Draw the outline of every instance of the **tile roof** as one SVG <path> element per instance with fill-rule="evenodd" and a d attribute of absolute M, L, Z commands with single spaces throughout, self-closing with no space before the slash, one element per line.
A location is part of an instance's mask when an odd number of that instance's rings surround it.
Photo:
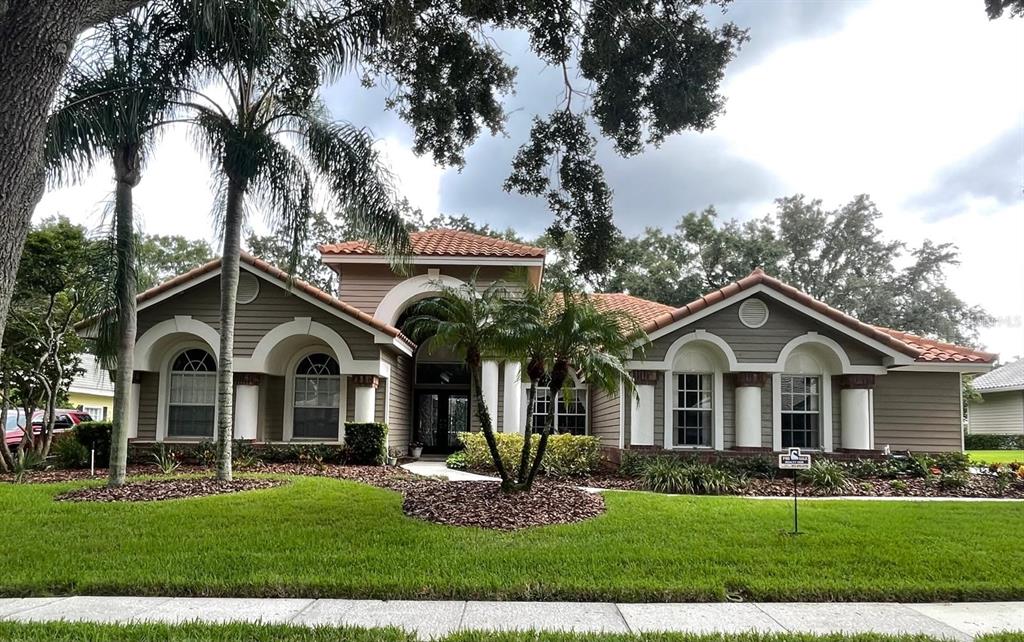
<path fill-rule="evenodd" d="M 675 309 L 671 306 L 623 293 L 594 293 L 589 296 L 597 309 L 603 312 L 615 310 L 626 313 L 642 326 L 659 316 Z"/>
<path fill-rule="evenodd" d="M 983 375 L 974 378 L 973 387 L 980 392 L 999 390 L 1013 390 L 1024 389 L 1024 358 L 1023 358 L 999 367 Z"/>
<path fill-rule="evenodd" d="M 454 229 L 438 229 L 410 233 L 411 255 L 416 256 L 489 257 L 520 258 L 544 258 L 545 249 Z M 340 255 L 363 256 L 377 255 L 380 253 L 368 242 L 362 240 L 320 245 L 319 249 L 322 255 Z"/>
<path fill-rule="evenodd" d="M 257 258 L 243 251 L 240 255 L 240 260 L 279 281 L 297 289 L 342 313 L 405 343 L 414 349 L 416 344 L 395 327 L 381 321 L 368 314 L 304 281 L 292 276 L 267 262 Z M 161 294 L 209 273 L 220 269 L 222 259 L 218 258 L 143 292 L 138 295 L 137 302 L 142 303 L 155 298 Z M 86 325 L 94 319 L 87 319 L 76 327 Z"/>
<path fill-rule="evenodd" d="M 644 331 L 651 333 L 756 286 L 763 285 L 865 336 L 921 362 L 953 362 L 990 363 L 995 360 L 996 355 L 933 340 L 886 328 L 875 326 L 862 322 L 847 314 L 811 297 L 805 293 L 767 274 L 758 267 L 744 278 L 729 284 L 679 308 L 660 314 L 644 324 Z"/>

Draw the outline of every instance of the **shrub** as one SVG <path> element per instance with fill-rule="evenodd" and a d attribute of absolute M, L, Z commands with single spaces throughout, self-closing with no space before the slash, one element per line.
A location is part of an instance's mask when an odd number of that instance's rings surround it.
<path fill-rule="evenodd" d="M 695 494 L 718 495 L 733 494 L 739 491 L 743 485 L 743 479 L 724 470 L 705 464 L 692 464 L 684 466 L 686 473 L 690 480 L 690 484 Z"/>
<path fill-rule="evenodd" d="M 820 459 L 812 464 L 811 468 L 800 473 L 800 478 L 816 490 L 830 494 L 839 493 L 847 489 L 849 485 L 847 471 L 840 463 L 826 459 Z"/>
<path fill-rule="evenodd" d="M 187 457 L 201 465 L 207 467 L 211 467 L 215 465 L 218 458 L 216 444 L 211 441 L 202 441 L 192 447 L 187 453 Z"/>
<path fill-rule="evenodd" d="M 168 475 L 176 471 L 180 465 L 178 458 L 175 452 L 166 448 L 165 444 L 159 443 L 153 448 L 152 458 L 163 474 Z"/>
<path fill-rule="evenodd" d="M 446 467 L 455 470 L 465 470 L 468 466 L 465 451 L 457 451 L 446 458 Z"/>
<path fill-rule="evenodd" d="M 641 477 L 647 465 L 652 458 L 651 456 L 637 451 L 623 450 L 621 456 L 618 471 L 619 474 L 626 477 Z"/>
<path fill-rule="evenodd" d="M 642 474 L 643 486 L 646 490 L 662 493 L 679 494 L 691 494 L 693 490 L 692 481 L 686 470 L 686 465 L 676 458 L 672 457 L 658 457 L 649 459 L 645 463 Z"/>
<path fill-rule="evenodd" d="M 557 434 L 549 437 L 542 467 L 545 474 L 555 477 L 582 476 L 594 472 L 601 462 L 599 438 L 589 436 L 581 436 L 569 434 Z M 483 433 L 461 433 L 460 438 L 467 468 L 491 471 L 495 468 Z M 523 445 L 523 435 L 512 433 L 496 433 L 494 436 L 498 445 L 498 451 L 507 470 L 513 475 L 517 474 Z M 539 444 L 540 435 L 533 435 L 531 446 L 534 453 Z"/>
<path fill-rule="evenodd" d="M 763 455 L 746 455 L 734 457 L 720 458 L 715 460 L 713 465 L 717 468 L 726 471 L 739 478 L 750 477 L 764 479 L 774 479 L 778 471 L 776 464 L 771 457 Z"/>
<path fill-rule="evenodd" d="M 938 482 L 939 487 L 944 490 L 960 490 L 967 487 L 969 480 L 969 474 L 965 471 L 944 471 L 939 475 Z"/>
<path fill-rule="evenodd" d="M 964 438 L 965 449 L 970 450 L 1013 450 L 1024 449 L 1024 435 L 999 435 L 977 434 L 966 434 Z"/>
<path fill-rule="evenodd" d="M 933 460 L 934 466 L 945 472 L 967 472 L 971 465 L 970 457 L 964 453 L 956 452 L 949 452 L 936 455 Z"/>
<path fill-rule="evenodd" d="M 86 467 L 89 463 L 89 451 L 75 438 L 73 434 L 64 434 L 56 436 L 50 450 L 53 456 L 57 467 L 65 469 L 73 469 Z"/>
<path fill-rule="evenodd" d="M 1009 488 L 1013 482 L 1017 478 L 1017 474 L 1008 466 L 997 466 L 993 471 L 997 490 L 1000 495 L 1004 494 Z"/>
<path fill-rule="evenodd" d="M 909 488 L 908 484 L 902 480 L 895 479 L 889 482 L 890 489 L 895 493 L 902 494 L 908 493 Z"/>
<path fill-rule="evenodd" d="M 38 451 L 19 449 L 14 458 L 12 471 L 14 475 L 14 479 L 17 484 L 23 482 L 28 471 L 33 470 L 41 470 L 46 468 L 46 459 Z"/>
<path fill-rule="evenodd" d="M 88 451 L 95 449 L 95 463 L 97 467 L 107 467 L 109 463 L 112 427 L 112 422 L 83 422 L 74 427 L 72 433 L 76 441 Z"/>
<path fill-rule="evenodd" d="M 388 453 L 387 446 L 388 425 L 381 423 L 345 423 L 345 440 L 348 447 L 351 463 L 358 465 L 384 465 Z"/>

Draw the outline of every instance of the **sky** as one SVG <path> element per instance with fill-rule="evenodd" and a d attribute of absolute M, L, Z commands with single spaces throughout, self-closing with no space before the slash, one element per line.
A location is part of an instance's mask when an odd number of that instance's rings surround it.
<path fill-rule="evenodd" d="M 958 245 L 961 263 L 949 271 L 949 285 L 967 302 L 985 307 L 997 321 L 981 332 L 981 343 L 1007 360 L 1024 355 L 1024 72 L 1024 19 L 988 21 L 982 0 L 735 0 L 724 17 L 750 30 L 750 40 L 727 69 L 722 90 L 728 102 L 713 131 L 680 134 L 638 156 L 622 159 L 605 143 L 598 155 L 613 191 L 616 224 L 627 234 L 638 234 L 647 226 L 672 228 L 683 214 L 714 205 L 722 218 L 750 219 L 770 213 L 775 198 L 800 193 L 823 200 L 826 207 L 837 207 L 859 194 L 868 193 L 884 214 L 880 224 L 885 235 L 914 247 L 926 239 Z M 527 239 L 541 233 L 552 218 L 541 200 L 507 194 L 500 188 L 518 146 L 526 140 L 532 116 L 552 111 L 561 92 L 561 72 L 546 68 L 531 55 L 525 34 L 498 33 L 497 41 L 518 70 L 517 92 L 504 100 L 508 118 L 505 135 L 483 135 L 467 150 L 465 168 L 444 168 L 411 153 L 412 130 L 384 106 L 385 90 L 362 88 L 356 77 L 345 77 L 322 92 L 333 116 L 370 128 L 397 179 L 400 192 L 428 215 L 458 213 L 500 229 L 511 227 Z M 183 127 L 166 131 L 134 195 L 144 231 L 213 240 L 211 172 Z M 81 185 L 50 191 L 37 207 L 36 218 L 59 214 L 90 227 L 100 227 L 112 187 L 110 168 L 101 167 Z"/>

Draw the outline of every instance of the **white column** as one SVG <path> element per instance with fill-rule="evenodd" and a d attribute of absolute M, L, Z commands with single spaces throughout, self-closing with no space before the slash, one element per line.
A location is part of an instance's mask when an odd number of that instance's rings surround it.
<path fill-rule="evenodd" d="M 654 446 L 654 384 L 637 384 L 636 389 L 636 394 L 631 397 L 630 434 L 630 445 Z"/>
<path fill-rule="evenodd" d="M 234 438 L 244 440 L 255 440 L 257 436 L 257 425 L 259 413 L 259 390 L 258 379 L 247 378 L 243 375 L 235 390 L 234 425 Z"/>
<path fill-rule="evenodd" d="M 514 433 L 523 433 L 524 423 L 521 419 L 522 391 L 521 372 L 521 363 L 506 360 L 504 368 L 503 413 L 502 422 L 503 432 Z"/>
<path fill-rule="evenodd" d="M 761 448 L 761 386 L 745 386 L 736 388 L 735 394 L 736 404 L 736 447 L 741 448 Z"/>
<path fill-rule="evenodd" d="M 138 438 L 139 411 L 141 394 L 141 384 L 133 381 L 131 393 L 128 433 L 128 438 Z"/>
<path fill-rule="evenodd" d="M 354 416 L 354 421 L 358 423 L 371 423 L 375 421 L 375 405 L 376 389 L 379 384 L 379 379 L 375 376 L 353 376 L 353 384 L 355 385 Z"/>
<path fill-rule="evenodd" d="M 843 388 L 840 393 L 841 413 L 841 445 L 844 450 L 871 450 L 873 446 L 871 436 L 870 390 L 866 388 Z"/>
<path fill-rule="evenodd" d="M 483 400 L 487 408 L 491 418 L 492 426 L 497 430 L 498 418 L 496 414 L 498 401 L 498 382 L 499 376 L 498 361 L 488 360 L 482 362 L 481 381 L 481 392 Z"/>

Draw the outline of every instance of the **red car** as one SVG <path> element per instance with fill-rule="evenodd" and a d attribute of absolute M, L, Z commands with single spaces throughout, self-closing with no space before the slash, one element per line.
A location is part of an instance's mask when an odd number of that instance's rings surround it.
<path fill-rule="evenodd" d="M 87 421 L 92 421 L 92 417 L 83 411 L 75 409 L 57 409 L 56 414 L 56 420 L 54 426 L 54 434 L 56 435 L 69 430 L 80 423 Z M 9 410 L 6 420 L 5 440 L 8 446 L 14 446 L 20 443 L 24 435 L 25 415 L 23 410 Z M 39 435 L 43 430 L 45 411 L 34 411 L 32 423 L 34 434 Z"/>

